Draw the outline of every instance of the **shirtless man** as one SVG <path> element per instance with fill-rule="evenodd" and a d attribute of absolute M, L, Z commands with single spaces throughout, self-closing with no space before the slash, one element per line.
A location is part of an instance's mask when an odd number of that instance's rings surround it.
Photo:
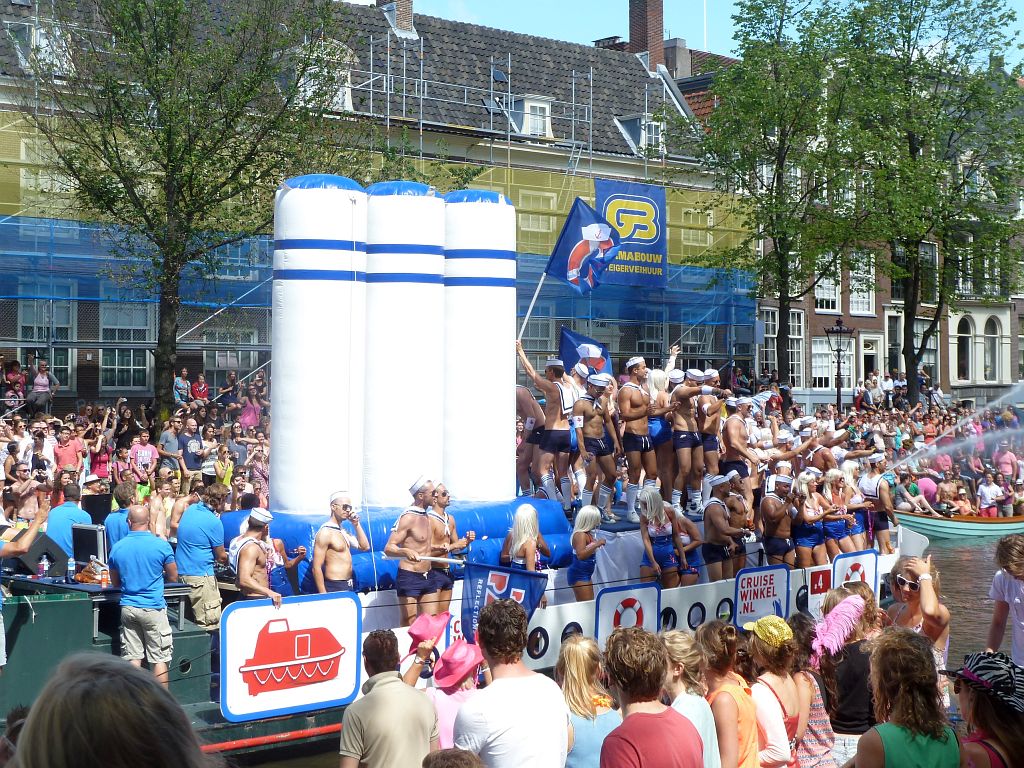
<path fill-rule="evenodd" d="M 275 607 L 280 607 L 282 595 L 270 589 L 267 569 L 269 524 L 274 518 L 268 510 L 257 508 L 250 511 L 246 532 L 232 540 L 229 550 L 229 559 L 234 567 L 237 575 L 237 584 L 243 597 L 248 598 L 271 598 Z"/>
<path fill-rule="evenodd" d="M 732 556 L 736 546 L 733 538 L 748 534 L 750 529 L 733 527 L 730 523 L 726 499 L 730 483 L 729 478 L 718 474 L 708 479 L 712 495 L 704 506 L 704 542 L 701 547 L 701 553 L 707 569 L 709 583 L 734 577 Z"/>
<path fill-rule="evenodd" d="M 889 554 L 893 552 L 890 540 L 889 524 L 898 525 L 889 485 L 882 475 L 886 467 L 885 453 L 877 452 L 868 457 L 869 471 L 862 474 L 858 482 L 859 488 L 865 500 L 874 506 L 874 529 L 880 554 Z"/>
<path fill-rule="evenodd" d="M 719 397 L 713 394 L 701 394 L 697 400 L 696 417 L 702 443 L 702 452 L 705 471 L 711 475 L 719 474 L 719 437 L 721 426 L 721 413 L 725 398 L 731 393 L 723 390 L 723 396 Z M 715 389 L 720 389 L 720 377 L 717 369 L 711 368 L 704 371 L 704 384 Z"/>
<path fill-rule="evenodd" d="M 958 490 L 954 480 L 954 472 L 951 470 L 944 472 L 942 481 L 938 484 L 937 488 L 935 509 L 941 514 L 948 516 L 952 514 L 958 494 Z"/>
<path fill-rule="evenodd" d="M 774 475 L 774 481 L 762 499 L 760 506 L 760 516 L 764 531 L 763 544 L 769 565 L 784 564 L 791 568 L 795 567 L 795 544 L 791 536 L 791 526 L 793 518 L 791 511 L 792 505 L 790 496 L 793 479 L 790 475 Z"/>
<path fill-rule="evenodd" d="M 28 464 L 19 461 L 15 466 L 15 474 L 16 482 L 11 485 L 12 492 L 15 504 L 16 517 L 21 520 L 32 522 L 36 517 L 39 511 L 39 491 L 45 492 L 50 490 L 43 471 L 38 471 L 34 474 L 30 473 L 30 468 Z"/>
<path fill-rule="evenodd" d="M 474 531 L 468 531 L 464 537 L 459 538 L 454 517 L 446 511 L 452 499 L 443 483 L 438 483 L 434 490 L 432 507 L 428 511 L 432 535 L 432 551 L 443 557 L 450 557 L 452 553 L 459 552 L 467 548 L 475 539 L 476 535 Z M 446 563 L 432 563 L 431 576 L 434 580 L 438 589 L 437 613 L 443 613 L 449 609 L 454 581 L 450 565 Z"/>
<path fill-rule="evenodd" d="M 814 468 L 818 470 L 823 474 L 830 470 L 838 466 L 836 459 L 830 449 L 830 443 L 822 436 L 820 440 L 804 454 L 804 469 Z M 800 437 L 804 438 L 817 437 L 811 429 L 802 429 L 800 432 Z"/>
<path fill-rule="evenodd" d="M 396 585 L 402 626 L 409 626 L 420 612 L 436 615 L 438 586 L 431 574 L 432 566 L 430 561 L 421 560 L 422 556 L 445 555 L 444 549 L 434 549 L 428 510 L 432 505 L 434 497 L 434 483 L 425 477 L 420 477 L 408 488 L 414 502 L 403 512 L 394 525 L 384 551 L 387 556 L 399 559 Z"/>
<path fill-rule="evenodd" d="M 516 408 L 517 416 L 524 423 L 524 438 L 517 448 L 516 459 L 517 478 L 521 495 L 531 495 L 532 484 L 539 484 L 538 464 L 539 454 L 539 446 L 544 434 L 544 412 L 531 391 L 523 385 L 516 385 Z"/>
<path fill-rule="evenodd" d="M 544 376 L 538 375 L 526 356 L 520 341 L 516 341 L 516 351 L 523 370 L 545 396 L 544 419 L 544 432 L 540 445 L 539 469 L 541 484 L 549 500 L 558 500 L 559 494 L 555 484 L 556 472 L 561 484 L 563 509 L 568 510 L 572 504 L 571 481 L 569 477 L 569 461 L 572 448 L 572 434 L 568 419 L 576 400 L 576 388 L 565 377 L 564 363 L 556 358 L 549 358 L 546 362 Z"/>
<path fill-rule="evenodd" d="M 575 404 L 573 410 L 573 427 L 576 431 L 578 444 L 582 446 L 580 455 L 587 464 L 594 463 L 599 470 L 595 475 L 594 484 L 598 486 L 596 504 L 604 516 L 605 507 L 613 492 L 616 474 L 615 457 L 622 454 L 622 448 L 605 393 L 610 379 L 607 374 L 591 374 L 587 381 L 586 392 Z M 595 492 L 591 489 L 583 491 L 583 505 L 591 504 Z M 610 521 L 617 521 L 615 514 L 610 514 Z"/>
<path fill-rule="evenodd" d="M 351 499 L 346 492 L 340 491 L 330 495 L 330 517 L 319 529 L 314 538 L 314 550 L 311 572 L 318 594 L 353 590 L 352 548 L 367 552 L 369 548 L 369 542 L 358 515 L 355 511 Z M 342 525 L 347 521 L 353 527 L 355 535 L 350 534 Z"/>
<path fill-rule="evenodd" d="M 731 470 L 726 476 L 731 481 L 728 485 L 728 494 L 725 500 L 729 515 L 729 525 L 736 528 L 756 530 L 753 509 L 748 503 L 744 495 L 744 482 L 736 470 Z M 733 557 L 733 572 L 734 574 L 746 566 L 746 542 L 735 540 L 737 547 Z"/>
<path fill-rule="evenodd" d="M 627 460 L 628 480 L 626 491 L 627 520 L 639 523 L 636 506 L 641 468 L 645 474 L 644 487 L 657 487 L 657 465 L 655 449 L 650 439 L 648 417 L 661 415 L 668 412 L 669 405 L 664 409 L 658 409 L 653 403 L 647 384 L 648 370 L 644 358 L 639 356 L 628 359 L 625 370 L 631 379 L 621 387 L 618 394 L 619 415 L 624 427 L 622 446 Z"/>
<path fill-rule="evenodd" d="M 749 448 L 749 433 L 745 420 L 750 416 L 753 401 L 746 397 L 737 399 L 730 398 L 726 400 L 727 417 L 723 428 L 724 453 L 720 466 L 721 471 L 727 473 L 735 468 L 743 480 L 744 494 L 749 504 L 753 505 L 753 491 L 747 479 L 750 475 L 749 466 L 757 467 L 758 459 Z"/>
<path fill-rule="evenodd" d="M 200 497 L 198 489 L 192 491 L 186 495 L 176 499 L 171 508 L 171 515 L 168 524 L 168 535 L 171 539 L 176 537 L 181 518 L 187 508 L 192 505 L 200 501 Z"/>

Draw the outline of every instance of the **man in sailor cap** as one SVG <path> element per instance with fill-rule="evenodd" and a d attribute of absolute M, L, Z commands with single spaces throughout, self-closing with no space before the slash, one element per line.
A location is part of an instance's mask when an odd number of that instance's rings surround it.
<path fill-rule="evenodd" d="M 595 373 L 587 378 L 587 392 L 574 404 L 573 417 L 573 427 L 577 433 L 578 444 L 582 446 L 581 457 L 587 464 L 593 462 L 588 473 L 597 487 L 596 499 L 592 485 L 591 490 L 583 490 L 583 504 L 589 504 L 593 501 L 605 517 L 605 508 L 613 492 L 616 475 L 615 456 L 621 455 L 622 451 L 617 429 L 612 419 L 611 409 L 605 393 L 611 378 L 609 374 Z M 618 519 L 613 515 L 609 516 L 610 522 Z"/>
<path fill-rule="evenodd" d="M 650 437 L 648 417 L 663 415 L 671 410 L 671 406 L 659 409 L 654 403 L 648 387 L 648 370 L 645 359 L 638 355 L 627 360 L 625 368 L 630 380 L 620 387 L 618 395 L 619 416 L 624 426 L 622 447 L 627 459 L 628 479 L 626 490 L 627 519 L 633 522 L 639 522 L 636 506 L 641 470 L 645 473 L 644 487 L 656 487 L 658 478 L 655 448 Z"/>
<path fill-rule="evenodd" d="M 396 585 L 402 626 L 409 626 L 419 613 L 436 614 L 438 584 L 431 574 L 432 563 L 420 559 L 434 554 L 432 531 L 428 515 L 434 500 L 434 482 L 422 475 L 409 488 L 413 501 L 396 521 L 384 550 L 388 557 L 399 558 Z"/>
<path fill-rule="evenodd" d="M 350 591 L 354 588 L 351 550 L 367 551 L 369 547 L 368 537 L 362 527 L 360 518 L 347 491 L 338 491 L 329 497 L 330 517 L 315 534 L 313 560 L 310 569 L 317 593 Z M 343 527 L 346 522 L 351 526 L 353 534 Z"/>

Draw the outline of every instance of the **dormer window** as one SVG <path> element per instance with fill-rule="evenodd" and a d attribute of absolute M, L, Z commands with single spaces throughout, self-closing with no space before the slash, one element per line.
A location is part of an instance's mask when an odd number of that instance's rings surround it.
<path fill-rule="evenodd" d="M 650 115 L 635 115 L 621 118 L 617 121 L 633 149 L 637 154 L 646 153 L 663 154 L 665 150 L 663 137 L 665 128 L 664 123 Z"/>
<path fill-rule="evenodd" d="M 518 132 L 529 136 L 546 137 L 552 137 L 551 122 L 551 101 L 542 97 L 534 96 L 526 96 L 515 100 L 515 115 Z"/>

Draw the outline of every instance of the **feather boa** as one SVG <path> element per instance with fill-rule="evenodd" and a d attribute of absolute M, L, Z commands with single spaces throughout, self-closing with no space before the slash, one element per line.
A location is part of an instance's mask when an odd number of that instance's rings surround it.
<path fill-rule="evenodd" d="M 812 646 L 813 653 L 811 661 L 814 668 L 818 668 L 821 657 L 826 651 L 832 654 L 838 653 L 843 647 L 847 640 L 853 633 L 865 610 L 865 603 L 863 598 L 858 595 L 851 595 L 843 600 L 829 613 L 822 620 L 817 626 Z"/>

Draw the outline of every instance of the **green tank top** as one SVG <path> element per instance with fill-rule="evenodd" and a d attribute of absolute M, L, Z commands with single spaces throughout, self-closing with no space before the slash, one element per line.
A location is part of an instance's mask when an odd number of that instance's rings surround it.
<path fill-rule="evenodd" d="M 884 746 L 885 768 L 958 768 L 960 764 L 960 753 L 959 744 L 953 729 L 945 727 L 945 739 L 941 740 L 917 734 L 913 734 L 906 728 L 890 723 L 875 726 Z"/>

